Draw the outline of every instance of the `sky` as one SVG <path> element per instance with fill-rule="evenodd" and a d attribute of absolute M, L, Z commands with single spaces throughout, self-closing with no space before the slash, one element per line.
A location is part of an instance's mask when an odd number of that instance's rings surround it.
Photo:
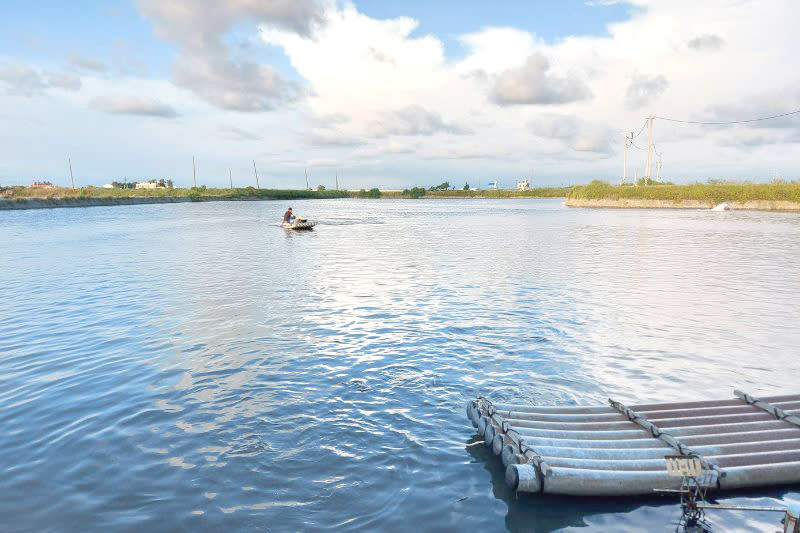
<path fill-rule="evenodd" d="M 508 188 L 523 177 L 535 185 L 567 185 L 603 179 L 618 183 L 623 172 L 624 134 L 638 134 L 628 152 L 628 179 L 643 175 L 647 132 L 641 130 L 647 115 L 655 115 L 653 141 L 662 162 L 661 177 L 678 183 L 722 179 L 800 179 L 800 115 L 734 125 L 700 125 L 669 121 L 725 122 L 770 116 L 800 109 L 799 33 L 796 0 L 593 0 L 535 1 L 235 0 L 3 0 L 0 13 L 0 186 L 46 179 L 67 186 L 71 159 L 77 185 L 100 185 L 111 181 L 171 178 L 179 187 L 192 185 L 194 156 L 198 186 L 254 186 L 253 165 L 255 161 L 262 187 L 304 188 L 306 171 L 311 186 L 340 184 L 346 188 L 399 188 L 439 184 L 482 186 L 495 179 Z"/>

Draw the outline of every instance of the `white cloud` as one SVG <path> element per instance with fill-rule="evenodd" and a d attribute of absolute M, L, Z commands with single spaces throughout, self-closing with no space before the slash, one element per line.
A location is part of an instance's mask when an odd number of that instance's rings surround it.
<path fill-rule="evenodd" d="M 376 19 L 359 12 L 352 4 L 328 2 L 298 18 L 280 18 L 259 9 L 287 8 L 287 2 L 154 0 L 141 3 L 161 35 L 179 48 L 171 83 L 131 72 L 112 80 L 103 73 L 79 67 L 81 91 L 74 91 L 76 78 L 54 78 L 64 60 L 21 69 L 13 58 L 0 57 L 0 106 L 22 133 L 20 139 L 35 137 L 53 152 L 77 131 L 86 146 L 103 146 L 84 158 L 100 161 L 114 153 L 122 163 L 130 152 L 115 147 L 135 145 L 144 156 L 134 164 L 164 164 L 180 183 L 191 182 L 191 153 L 203 152 L 202 170 L 220 176 L 252 173 L 253 155 L 274 180 L 294 178 L 285 185 L 304 185 L 301 168 L 310 161 L 337 166 L 352 186 L 423 183 L 441 176 L 518 176 L 535 168 L 535 177 L 562 183 L 563 176 L 616 178 L 620 173 L 623 131 L 638 131 L 646 115 L 717 121 L 744 119 L 800 108 L 800 74 L 793 67 L 800 36 L 792 27 L 794 0 L 635 1 L 630 20 L 610 25 L 606 36 L 571 36 L 547 43 L 529 31 L 511 27 L 490 27 L 453 36 L 463 47 L 463 56 L 448 58 L 442 40 L 412 18 Z M 786 177 L 800 177 L 796 116 L 735 127 L 707 127 L 655 121 L 655 139 L 671 178 L 704 178 L 711 161 L 715 175 L 758 176 L 762 169 L 779 168 Z M 114 145 L 103 136 L 109 119 L 98 113 L 84 113 L 87 104 L 119 94 L 136 95 L 181 112 L 181 120 L 128 119 L 125 130 L 113 132 Z M 297 76 L 278 75 L 258 46 L 234 46 L 251 22 L 259 24 L 261 39 L 283 51 Z M 5 138 L 8 149 L 30 161 L 43 160 L 16 136 Z M 642 167 L 642 151 L 630 151 L 630 175 Z M 263 136 L 250 142 L 219 142 L 221 136 L 240 139 Z M 495 105 L 498 89 L 504 102 L 527 102 L 523 105 Z M 51 126 L 28 130 L 27 121 Z M 52 117 L 70 117 L 68 127 Z M 241 113 L 269 109 L 272 113 Z"/>
<path fill-rule="evenodd" d="M 94 99 L 91 103 L 93 107 L 107 113 L 135 115 L 164 118 L 175 118 L 179 116 L 177 112 L 171 105 L 165 104 L 154 99 L 125 95 L 120 96 L 102 97 Z"/>
<path fill-rule="evenodd" d="M 139 7 L 142 13 L 153 21 L 160 36 L 179 45 L 179 55 L 174 66 L 174 80 L 177 85 L 189 89 L 214 105 L 224 109 L 240 111 L 266 111 L 296 99 L 302 93 L 296 84 L 285 81 L 273 67 L 242 57 L 235 56 L 224 40 L 225 35 L 237 24 L 254 22 L 285 29 L 300 35 L 309 36 L 314 26 L 323 20 L 322 5 L 314 0 L 271 0 L 266 2 L 254 0 L 139 0 Z"/>
<path fill-rule="evenodd" d="M 0 82 L 9 94 L 30 97 L 38 94 L 47 89 L 54 88 L 72 91 L 78 91 L 82 85 L 80 77 L 70 73 L 39 70 L 23 63 L 6 63 L 0 65 Z"/>
<path fill-rule="evenodd" d="M 719 50 L 724 44 L 724 40 L 719 36 L 710 34 L 706 34 L 690 39 L 687 44 L 689 48 L 699 51 L 708 50 Z"/>
<path fill-rule="evenodd" d="M 539 104 L 543 105 L 562 104 L 584 99 L 591 97 L 591 92 L 585 83 L 580 79 L 574 76 L 560 77 L 551 73 L 549 60 L 541 54 L 537 53 L 530 56 L 522 66 L 505 71 L 497 77 L 492 92 L 493 101 L 501 105 Z"/>
<path fill-rule="evenodd" d="M 553 166 L 551 172 L 617 175 L 624 131 L 638 130 L 647 113 L 688 118 L 709 115 L 727 105 L 738 106 L 752 96 L 748 87 L 796 85 L 800 76 L 785 67 L 794 61 L 789 44 L 800 40 L 779 22 L 792 12 L 791 0 L 783 0 L 766 11 L 760 3 L 717 0 L 702 3 L 680 0 L 668 3 L 638 0 L 630 20 L 609 26 L 607 36 L 590 37 L 574 36 L 548 44 L 534 34 L 511 27 L 492 27 L 457 37 L 465 49 L 465 56 L 453 62 L 444 56 L 442 43 L 436 36 L 419 34 L 416 20 L 405 18 L 379 20 L 365 16 L 350 4 L 326 10 L 326 23 L 311 38 L 272 28 L 261 28 L 265 42 L 282 47 L 295 68 L 307 82 L 310 94 L 306 101 L 311 112 L 320 116 L 336 113 L 348 117 L 332 134 L 346 138 L 398 134 L 427 134 L 425 157 L 452 157 L 452 140 L 443 127 L 376 127 L 397 111 L 417 106 L 446 124 L 457 124 L 482 150 L 466 150 L 466 154 L 503 154 L 512 143 L 521 150 L 519 165 Z M 725 134 L 718 129 L 701 132 L 660 121 L 655 125 L 656 142 L 668 143 L 669 168 L 685 167 L 702 173 L 701 162 Z M 483 168 L 490 172 L 498 163 L 487 155 L 483 163 L 479 157 L 470 169 Z M 540 114 L 545 109 L 558 110 L 557 119 Z M 640 165 L 638 151 L 631 156 L 631 165 Z M 364 153 L 344 146 L 341 154 Z M 397 158 L 398 173 L 407 163 Z M 732 172 L 752 172 L 735 166 Z M 759 51 L 772 50 L 768 57 Z"/>
<path fill-rule="evenodd" d="M 418 105 L 412 105 L 400 109 L 383 113 L 381 118 L 370 124 L 369 131 L 372 137 L 386 137 L 392 135 L 432 135 L 436 133 L 467 134 L 469 130 L 452 123 L 445 122 L 438 113 L 426 109 Z"/>
<path fill-rule="evenodd" d="M 262 135 L 244 129 L 233 125 L 220 125 L 219 129 L 228 139 L 240 141 L 257 141 L 263 139 Z"/>
<path fill-rule="evenodd" d="M 635 75 L 628 86 L 626 93 L 626 105 L 632 109 L 637 109 L 649 104 L 655 104 L 654 100 L 668 88 L 669 83 L 665 76 L 661 75 L 650 76 L 642 75 Z"/>
<path fill-rule="evenodd" d="M 81 70 L 101 73 L 107 71 L 107 66 L 100 60 L 82 56 L 71 52 L 68 57 L 69 63 L 78 69 Z"/>

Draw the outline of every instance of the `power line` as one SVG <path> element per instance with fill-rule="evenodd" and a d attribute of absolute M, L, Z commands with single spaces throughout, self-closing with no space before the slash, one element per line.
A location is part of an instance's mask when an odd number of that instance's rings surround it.
<path fill-rule="evenodd" d="M 637 134 L 631 137 L 631 140 L 639 136 L 644 130 L 647 124 L 647 120 L 646 119 L 642 127 Z"/>
<path fill-rule="evenodd" d="M 708 125 L 727 125 L 743 123 L 747 123 L 768 120 L 779 118 L 791 115 L 800 114 L 800 110 L 797 110 L 767 117 L 761 117 L 752 119 L 721 122 L 710 122 L 696 121 L 682 120 L 658 116 L 654 118 L 668 121 L 691 124 Z"/>
<path fill-rule="evenodd" d="M 646 151 L 646 149 L 638 146 L 631 140 L 631 145 L 636 148 L 643 151 Z"/>

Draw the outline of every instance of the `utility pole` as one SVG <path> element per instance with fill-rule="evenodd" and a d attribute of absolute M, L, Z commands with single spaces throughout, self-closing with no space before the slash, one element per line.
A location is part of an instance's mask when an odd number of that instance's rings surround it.
<path fill-rule="evenodd" d="M 68 157 L 69 171 L 70 169 L 71 186 L 73 190 L 75 189 L 73 172 L 71 164 L 71 156 L 69 159 Z"/>
<path fill-rule="evenodd" d="M 660 174 L 662 166 L 662 153 L 658 153 L 658 158 L 656 164 L 656 172 L 657 170 L 656 181 L 660 183 Z"/>
<path fill-rule="evenodd" d="M 259 180 L 258 175 L 255 160 L 253 160 L 254 173 L 257 185 L 257 189 L 261 189 L 260 188 Z"/>
<path fill-rule="evenodd" d="M 229 175 L 230 185 L 230 189 L 233 189 L 232 178 L 232 172 L 230 168 L 229 170 Z"/>
<path fill-rule="evenodd" d="M 651 167 L 652 153 L 654 148 L 653 143 L 653 125 L 654 115 L 650 115 L 647 119 L 648 141 L 645 175 L 645 185 L 649 185 L 649 181 L 651 177 Z"/>
<path fill-rule="evenodd" d="M 624 131 L 624 149 L 623 166 L 623 170 L 621 184 L 622 185 L 626 184 L 627 168 L 628 146 L 628 133 Z"/>
<path fill-rule="evenodd" d="M 336 182 L 335 188 L 337 192 L 339 190 L 338 175 L 338 171 L 336 174 Z"/>
<path fill-rule="evenodd" d="M 193 188 L 195 188 L 197 187 L 196 182 L 196 173 L 195 156 L 192 157 L 193 167 Z"/>
<path fill-rule="evenodd" d="M 306 167 L 305 172 L 306 190 L 310 189 L 309 188 L 307 172 L 307 168 Z"/>

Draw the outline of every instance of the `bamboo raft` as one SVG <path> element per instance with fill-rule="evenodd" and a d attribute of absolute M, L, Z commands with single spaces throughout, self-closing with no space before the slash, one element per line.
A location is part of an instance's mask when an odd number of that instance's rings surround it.
<path fill-rule="evenodd" d="M 467 415 L 496 455 L 500 456 L 506 470 L 506 481 L 513 490 L 521 492 L 583 496 L 651 495 L 655 490 L 680 489 L 684 480 L 669 472 L 667 456 L 692 457 L 701 462 L 705 475 L 696 481 L 712 491 L 800 483 L 800 394 L 755 398 L 740 391 L 734 391 L 735 399 L 626 406 L 610 398 L 608 406 L 571 407 L 516 405 L 494 403 L 482 397 L 467 404 Z"/>

